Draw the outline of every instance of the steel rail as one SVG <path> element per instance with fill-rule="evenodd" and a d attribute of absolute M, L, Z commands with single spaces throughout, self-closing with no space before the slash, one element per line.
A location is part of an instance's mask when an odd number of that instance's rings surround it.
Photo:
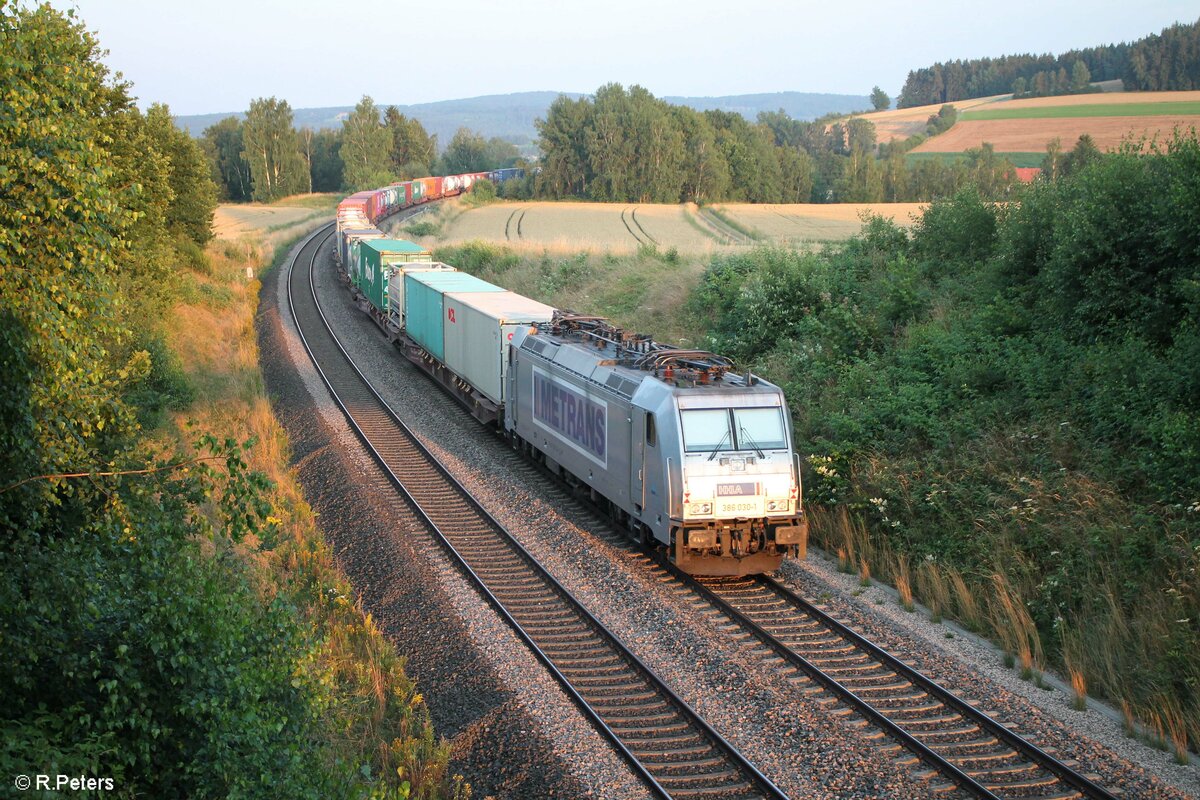
<path fill-rule="evenodd" d="M 616 748 L 654 792 L 664 797 L 713 796 L 714 792 L 695 787 L 669 790 L 657 774 L 634 753 L 630 746 L 593 706 L 548 653 L 502 601 L 475 567 L 417 498 L 402 481 L 372 435 L 350 409 L 343 397 L 347 387 L 338 388 L 308 338 L 315 332 L 323 333 L 339 352 L 362 388 L 369 391 L 392 431 L 407 438 L 409 443 L 459 496 L 459 501 L 478 515 L 552 592 L 630 666 L 631 670 L 648 685 L 723 756 L 742 777 L 745 788 L 766 798 L 787 797 L 630 651 L 540 565 L 532 555 L 461 486 L 415 436 L 385 402 L 336 337 L 319 303 L 312 275 L 319 252 L 327 236 L 312 246 L 325 227 L 311 235 L 288 266 L 288 301 L 300 338 L 316 369 L 360 441 L 437 538 L 506 621 L 546 667 L 598 729 Z M 322 323 L 323 331 L 309 330 L 307 336 L 297 306 L 294 289 L 296 263 L 310 246 L 307 299 L 311 299 L 312 310 Z M 679 767 L 687 762 L 670 762 Z"/>

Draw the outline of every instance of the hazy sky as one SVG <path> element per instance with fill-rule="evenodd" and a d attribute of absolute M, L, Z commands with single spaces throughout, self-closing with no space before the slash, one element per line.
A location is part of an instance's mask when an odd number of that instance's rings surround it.
<path fill-rule="evenodd" d="M 1174 23 L 1197 20 L 1197 2 L 1169 0 L 1011 0 L 1005 4 L 950 0 L 922 2 L 768 2 L 764 0 L 604 0 L 509 0 L 426 0 L 402 2 L 320 2 L 308 0 L 52 0 L 57 8 L 73 7 L 110 53 L 106 63 L 132 81 L 141 105 L 163 101 L 178 115 L 245 110 L 253 97 L 277 96 L 296 108 L 351 105 L 366 93 L 380 103 L 406 104 L 529 90 L 593 91 L 605 82 L 639 83 L 657 95 L 701 96 L 783 91 L 867 94 L 876 83 L 895 98 L 909 70 L 941 60 L 1030 52 L 1050 52 L 1139 38 Z"/>

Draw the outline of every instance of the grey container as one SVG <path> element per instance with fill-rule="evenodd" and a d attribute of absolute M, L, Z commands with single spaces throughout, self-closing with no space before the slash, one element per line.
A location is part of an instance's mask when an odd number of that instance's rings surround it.
<path fill-rule="evenodd" d="M 509 291 L 495 292 L 455 292 L 445 294 L 445 312 L 443 316 L 444 362 L 453 372 L 465 379 L 477 390 L 498 405 L 505 403 L 504 392 L 508 361 L 508 351 L 515 334 L 537 322 L 550 322 L 555 308 Z"/>

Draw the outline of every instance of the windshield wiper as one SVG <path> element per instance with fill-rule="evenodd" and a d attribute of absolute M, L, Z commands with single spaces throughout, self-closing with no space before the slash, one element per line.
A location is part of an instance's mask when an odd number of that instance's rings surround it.
<path fill-rule="evenodd" d="M 743 438 L 750 444 L 757 454 L 760 459 L 766 457 L 764 452 L 745 428 L 744 426 L 739 426 L 739 441 Z"/>
<path fill-rule="evenodd" d="M 730 436 L 730 430 L 727 425 L 726 432 L 714 448 L 708 457 L 707 461 L 713 460 L 721 449 L 723 445 Z"/>

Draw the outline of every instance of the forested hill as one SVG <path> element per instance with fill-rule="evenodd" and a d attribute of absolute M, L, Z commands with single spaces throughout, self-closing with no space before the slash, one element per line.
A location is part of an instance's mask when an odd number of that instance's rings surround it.
<path fill-rule="evenodd" d="M 578 93 L 539 91 L 485 96 L 428 103 L 396 106 L 400 112 L 421 122 L 429 133 L 437 135 L 439 143 L 448 143 L 459 128 L 466 127 L 479 132 L 488 138 L 497 137 L 518 143 L 536 139 L 534 120 L 545 117 L 552 102 L 562 94 L 576 100 L 584 95 Z M 712 109 L 738 113 L 753 122 L 759 113 L 783 110 L 794 119 L 808 120 L 832 113 L 842 114 L 869 109 L 871 105 L 868 96 L 793 92 L 782 92 L 716 97 L 664 97 L 667 102 L 703 111 Z M 341 123 L 353 110 L 353 106 L 340 107 L 296 109 L 293 116 L 296 127 L 341 128 Z M 244 118 L 244 111 L 176 117 L 176 123 L 197 138 L 204 129 L 227 117 Z"/>
<path fill-rule="evenodd" d="M 1005 93 L 1064 94 L 1082 82 L 1072 78 L 1084 74 L 1083 86 L 1089 81 L 1122 80 L 1126 91 L 1166 91 L 1200 89 L 1200 21 L 1189 24 L 1177 24 L 1131 43 L 1110 44 L 1069 51 L 1059 54 L 1023 54 L 936 63 L 910 72 L 898 100 L 900 108 L 944 103 Z"/>

